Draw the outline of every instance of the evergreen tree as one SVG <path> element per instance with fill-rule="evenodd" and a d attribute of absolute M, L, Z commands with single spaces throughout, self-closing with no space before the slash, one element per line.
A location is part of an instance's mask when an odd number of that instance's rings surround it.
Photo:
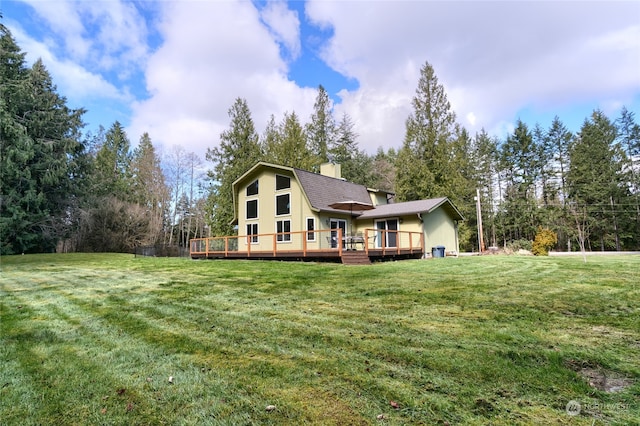
<path fill-rule="evenodd" d="M 71 110 L 66 105 L 66 99 L 58 94 L 49 74 L 41 60 L 36 61 L 30 69 L 25 66 L 24 56 L 7 28 L 0 24 L 0 76 L 2 80 L 0 87 L 0 254 L 53 251 L 59 241 L 69 236 L 76 221 L 79 184 L 84 172 L 82 168 L 83 145 L 79 142 L 84 110 Z"/>
<path fill-rule="evenodd" d="M 307 144 L 307 138 L 296 114 L 294 112 L 290 114 L 286 112 L 283 120 L 278 127 L 274 127 L 273 118 L 267 126 L 264 141 L 265 157 L 266 161 L 285 166 L 298 168 L 310 171 L 314 169 L 317 163 L 317 159 L 310 150 Z"/>
<path fill-rule="evenodd" d="M 104 142 L 97 152 L 94 165 L 94 185 L 95 183 L 94 194 L 101 196 L 114 196 L 119 199 L 125 201 L 131 201 L 134 197 L 132 190 L 133 184 L 132 180 L 130 142 L 124 129 L 120 123 L 116 120 L 105 134 Z"/>
<path fill-rule="evenodd" d="M 543 172 L 548 178 L 548 188 L 553 187 L 557 192 L 550 198 L 550 190 L 545 191 L 548 210 L 545 221 L 547 225 L 556 232 L 559 246 L 571 251 L 571 241 L 574 225 L 566 204 L 568 196 L 567 191 L 566 177 L 568 172 L 569 158 L 568 150 L 574 136 L 567 129 L 556 115 L 544 137 L 544 150 L 546 154 L 542 168 Z"/>
<path fill-rule="evenodd" d="M 399 200 L 404 201 L 441 196 L 446 196 L 446 187 L 449 176 L 451 156 L 451 145 L 455 128 L 455 115 L 451 109 L 443 86 L 439 82 L 430 63 L 425 63 L 421 70 L 421 75 L 415 95 L 412 101 L 413 112 L 408 118 L 405 124 L 406 130 L 404 142 L 397 159 L 396 178 L 396 192 Z"/>
<path fill-rule="evenodd" d="M 501 161 L 501 168 L 505 171 L 506 185 L 504 199 L 501 208 L 501 220 L 507 240 L 534 240 L 536 229 L 538 224 L 535 185 L 539 172 L 540 167 L 538 147 L 535 145 L 533 136 L 524 122 L 518 120 L 514 133 L 508 136 L 506 141 L 502 145 L 500 149 Z"/>
<path fill-rule="evenodd" d="M 597 110 L 583 124 L 576 140 L 571 144 L 569 152 L 570 164 L 567 176 L 567 183 L 571 205 L 574 215 L 586 211 L 586 223 L 585 228 L 589 231 L 585 237 L 588 249 L 597 249 L 601 250 L 620 249 L 626 237 L 623 233 L 620 224 L 626 221 L 624 215 L 630 212 L 624 208 L 629 202 L 623 167 L 625 155 L 619 145 L 615 143 L 617 135 L 616 127 L 601 111 Z"/>
<path fill-rule="evenodd" d="M 318 164 L 330 161 L 330 149 L 334 141 L 335 125 L 334 119 L 332 113 L 332 105 L 328 94 L 321 84 L 318 88 L 318 93 L 314 105 L 314 112 L 311 117 L 311 121 L 306 127 L 306 135 L 308 139 L 307 145 L 310 151 L 316 156 Z M 333 159 L 334 162 L 339 162 Z"/>
<path fill-rule="evenodd" d="M 635 237 L 636 241 L 635 248 L 640 247 L 640 126 L 635 121 L 634 113 L 623 107 L 620 116 L 616 121 L 618 137 L 618 142 L 626 154 L 628 161 L 627 169 L 629 173 L 629 186 L 632 198 L 631 202 L 635 215 L 635 219 L 629 225 L 631 234 Z"/>
<path fill-rule="evenodd" d="M 132 191 L 133 195 L 133 201 L 141 205 L 147 212 L 150 219 L 148 235 L 144 244 L 155 244 L 161 241 L 167 211 L 169 207 L 169 190 L 165 182 L 165 177 L 161 165 L 161 161 L 155 150 L 149 134 L 145 132 L 141 137 L 138 145 L 134 151 L 131 166 L 133 185 Z"/>
<path fill-rule="evenodd" d="M 307 139 L 303 128 L 295 112 L 290 113 L 292 114 L 285 113 L 283 121 L 280 127 L 280 154 L 276 163 L 305 170 L 313 170 L 317 163 L 315 157 L 307 144 Z"/>
<path fill-rule="evenodd" d="M 274 115 L 272 114 L 267 124 L 261 140 L 261 149 L 264 154 L 264 160 L 268 162 L 275 163 L 277 162 L 278 154 L 281 142 L 281 137 L 278 126 L 276 124 Z"/>
<path fill-rule="evenodd" d="M 474 138 L 472 152 L 473 163 L 475 166 L 476 179 L 481 199 L 481 210 L 484 225 L 483 229 L 486 234 L 483 239 L 492 246 L 497 246 L 496 227 L 496 205 L 499 197 L 496 193 L 496 188 L 498 184 L 497 179 L 498 143 L 496 139 L 491 137 L 483 128 Z"/>
<path fill-rule="evenodd" d="M 357 135 L 354 130 L 354 124 L 350 116 L 345 113 L 337 127 L 334 139 L 330 146 L 329 152 L 329 156 L 333 162 L 341 165 L 342 177 L 349 181 L 371 187 L 376 182 L 372 173 L 372 159 L 363 151 L 358 148 Z"/>
<path fill-rule="evenodd" d="M 210 219 L 210 228 L 212 235 L 217 236 L 231 235 L 235 232 L 231 223 L 234 213 L 232 183 L 246 171 L 262 159 L 262 154 L 258 136 L 246 100 L 238 98 L 229 110 L 230 122 L 230 127 L 220 135 L 220 146 L 207 150 L 206 159 L 213 163 L 213 170 L 209 170 L 209 176 L 213 183 L 211 187 L 207 208 L 207 212 Z"/>
<path fill-rule="evenodd" d="M 450 160 L 448 166 L 449 170 L 443 183 L 444 194 L 451 199 L 461 212 L 466 220 L 459 225 L 459 243 L 461 248 L 467 251 L 471 251 L 478 246 L 478 226 L 475 205 L 476 190 L 478 186 L 478 176 L 472 160 L 473 141 L 464 127 L 456 125 L 455 136 L 451 144 Z"/>

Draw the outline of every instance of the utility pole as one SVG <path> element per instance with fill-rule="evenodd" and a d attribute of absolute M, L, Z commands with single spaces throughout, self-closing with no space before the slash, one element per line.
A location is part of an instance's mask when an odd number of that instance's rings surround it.
<path fill-rule="evenodd" d="M 477 215 L 478 235 L 479 253 L 483 253 L 485 249 L 483 234 L 482 218 L 481 209 L 480 194 L 479 189 L 475 189 L 477 193 L 475 198 L 477 203 L 476 204 Z"/>

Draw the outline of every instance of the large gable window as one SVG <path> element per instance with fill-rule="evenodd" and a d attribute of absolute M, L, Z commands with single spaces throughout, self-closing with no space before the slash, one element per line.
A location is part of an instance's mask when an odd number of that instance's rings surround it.
<path fill-rule="evenodd" d="M 254 219 L 258 218 L 258 200 L 256 199 L 254 200 L 248 200 L 246 203 L 246 219 Z"/>
<path fill-rule="evenodd" d="M 290 188 L 291 186 L 290 178 L 286 176 L 280 175 L 276 175 L 276 190 L 281 190 Z"/>
<path fill-rule="evenodd" d="M 290 214 L 290 194 L 284 194 L 280 195 L 276 195 L 276 214 L 277 216 L 286 215 Z"/>
<path fill-rule="evenodd" d="M 255 180 L 255 181 L 248 185 L 246 189 L 246 195 L 248 196 L 257 195 L 258 193 L 258 180 Z"/>

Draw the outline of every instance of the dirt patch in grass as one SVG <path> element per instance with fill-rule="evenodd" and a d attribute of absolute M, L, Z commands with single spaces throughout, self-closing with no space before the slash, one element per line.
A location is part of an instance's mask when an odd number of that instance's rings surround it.
<path fill-rule="evenodd" d="M 584 368 L 577 372 L 587 380 L 590 386 L 602 391 L 610 393 L 620 392 L 633 384 L 633 379 L 622 377 L 615 372 L 609 371 L 602 369 Z"/>
<path fill-rule="evenodd" d="M 570 360 L 567 363 L 569 367 L 587 381 L 590 386 L 601 391 L 612 393 L 620 392 L 634 384 L 634 380 L 626 377 L 622 374 L 618 372 L 606 369 L 597 364 L 584 361 Z"/>

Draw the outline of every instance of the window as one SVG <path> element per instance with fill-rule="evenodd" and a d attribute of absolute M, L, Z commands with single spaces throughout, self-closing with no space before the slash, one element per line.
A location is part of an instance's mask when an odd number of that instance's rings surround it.
<path fill-rule="evenodd" d="M 290 220 L 282 220 L 276 222 L 277 242 L 287 242 L 291 241 L 291 234 L 288 233 L 291 232 L 291 224 Z"/>
<path fill-rule="evenodd" d="M 289 189 L 291 186 L 289 177 L 280 175 L 276 175 L 276 190 Z"/>
<path fill-rule="evenodd" d="M 258 180 L 255 180 L 255 181 L 248 185 L 246 189 L 246 195 L 248 196 L 257 195 L 258 193 Z"/>
<path fill-rule="evenodd" d="M 248 200 L 246 203 L 246 219 L 254 219 L 258 218 L 258 201 L 257 199 L 255 200 Z"/>
<path fill-rule="evenodd" d="M 315 218 L 306 218 L 307 240 L 308 241 L 315 241 L 315 232 L 313 232 L 315 229 Z"/>
<path fill-rule="evenodd" d="M 281 215 L 286 215 L 290 214 L 290 194 L 282 194 L 284 195 L 280 195 L 276 196 L 276 215 L 280 216 Z"/>
<path fill-rule="evenodd" d="M 252 243 L 258 243 L 258 225 L 257 223 L 253 223 L 251 224 L 247 224 L 247 236 L 251 236 L 250 240 L 251 242 Z"/>

